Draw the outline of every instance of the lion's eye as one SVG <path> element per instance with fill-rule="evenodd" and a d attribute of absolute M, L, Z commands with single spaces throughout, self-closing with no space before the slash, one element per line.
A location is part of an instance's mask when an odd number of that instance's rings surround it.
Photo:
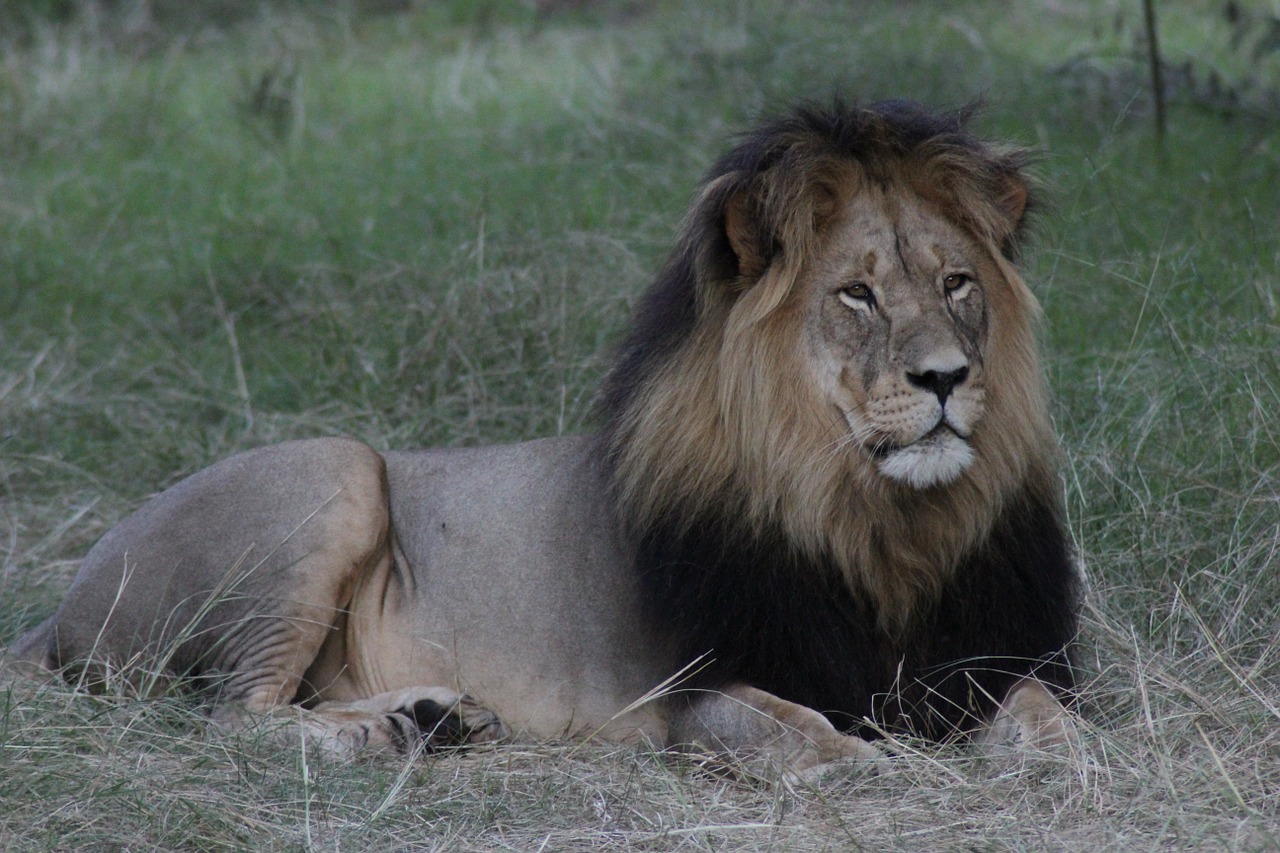
<path fill-rule="evenodd" d="M 869 286 L 862 282 L 853 282 L 838 291 L 838 297 L 842 302 L 850 307 L 858 308 L 874 303 L 874 295 Z"/>
<path fill-rule="evenodd" d="M 943 278 L 943 286 L 948 296 L 957 297 L 963 296 L 966 289 L 973 281 L 972 277 L 965 273 L 958 272 L 949 274 Z"/>

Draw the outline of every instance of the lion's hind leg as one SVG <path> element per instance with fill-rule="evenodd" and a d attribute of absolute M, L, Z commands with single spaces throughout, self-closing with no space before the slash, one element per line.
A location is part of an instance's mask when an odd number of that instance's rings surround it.
<path fill-rule="evenodd" d="M 116 526 L 90 551 L 57 614 L 14 645 L 18 660 L 61 672 L 91 687 L 120 683 L 151 695 L 147 685 L 190 684 L 211 700 L 213 720 L 224 726 L 302 717 L 319 742 L 347 755 L 362 745 L 409 745 L 480 741 L 501 732 L 494 716 L 453 691 L 425 686 L 387 695 L 377 691 L 412 684 L 413 672 L 383 673 L 370 657 L 352 653 L 352 637 L 376 644 L 405 584 L 392 553 L 387 487 L 383 458 L 369 447 L 349 440 L 322 439 L 272 446 L 234 456 L 173 486 Z"/>

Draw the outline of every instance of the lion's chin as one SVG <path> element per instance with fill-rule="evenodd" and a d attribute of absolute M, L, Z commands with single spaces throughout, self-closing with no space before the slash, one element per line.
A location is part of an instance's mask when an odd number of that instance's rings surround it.
<path fill-rule="evenodd" d="M 914 444 L 892 450 L 879 459 L 878 466 L 881 473 L 888 478 L 918 489 L 945 485 L 953 481 L 974 462 L 974 453 L 969 443 L 947 428 L 934 432 Z"/>

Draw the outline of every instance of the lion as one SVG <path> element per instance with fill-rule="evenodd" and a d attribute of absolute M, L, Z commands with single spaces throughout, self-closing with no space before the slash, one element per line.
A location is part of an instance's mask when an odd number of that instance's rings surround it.
<path fill-rule="evenodd" d="M 907 101 L 857 105 L 803 105 L 755 130 L 716 162 L 695 195 L 669 259 L 642 299 L 598 397 L 598 433 L 476 448 L 381 452 L 342 437 L 294 441 L 237 454 L 164 490 L 111 530 L 89 551 L 56 613 L 15 642 L 13 657 L 98 686 L 120 677 L 156 691 L 181 682 L 205 692 L 216 723 L 235 728 L 267 715 L 296 714 L 313 744 L 346 757 L 368 748 L 427 749 L 520 736 L 635 741 L 800 774 L 881 754 L 871 741 L 895 732 L 943 741 L 972 737 L 1043 746 L 1070 740 L 1080 582 L 1064 530 L 1057 457 L 1035 337 L 1039 306 L 1015 266 L 1033 193 L 1026 151 L 980 140 L 968 130 L 968 111 L 933 112 Z"/>

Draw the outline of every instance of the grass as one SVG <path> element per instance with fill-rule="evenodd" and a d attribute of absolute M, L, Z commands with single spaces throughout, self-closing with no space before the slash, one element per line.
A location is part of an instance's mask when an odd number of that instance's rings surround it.
<path fill-rule="evenodd" d="M 699 172 L 753 117 L 794 100 L 839 90 L 865 99 L 901 95 L 948 105 L 986 94 L 983 131 L 1038 146 L 1049 199 L 1025 267 L 1047 313 L 1043 336 L 1063 441 L 1069 522 L 1092 587 L 1081 651 L 1090 677 L 1084 755 L 1022 762 L 903 742 L 904 755 L 879 777 L 850 773 L 810 787 L 729 782 L 633 749 L 534 742 L 426 760 L 329 764 L 267 739 L 214 737 L 189 701 L 82 696 L 67 686 L 0 681 L 0 845 L 6 849 L 838 850 L 1003 849 L 1280 849 L 1280 521 L 1279 138 L 1274 115 L 1280 65 L 1265 36 L 1278 10 L 1259 0 L 1228 21 L 1217 3 L 1186 2 L 1161 13 L 1163 44 L 1172 66 L 1170 136 L 1156 152 L 1140 51 L 1141 5 L 1114 1 L 919 4 L 609 3 L 547 16 L 515 3 L 431 3 L 393 14 L 364 5 L 222 3 L 103 7 L 63 17 L 61 4 L 0 29 L 0 612 L 1 644 L 52 610 L 89 545 L 151 492 L 235 450 L 291 437 L 347 433 L 381 448 L 494 442 L 589 429 L 589 399 L 634 298 L 661 259 Z"/>

